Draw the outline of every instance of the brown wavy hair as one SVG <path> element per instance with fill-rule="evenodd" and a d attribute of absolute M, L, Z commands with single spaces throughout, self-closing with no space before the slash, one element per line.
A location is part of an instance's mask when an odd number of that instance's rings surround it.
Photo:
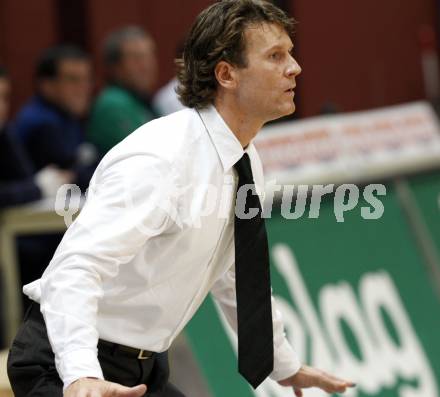
<path fill-rule="evenodd" d="M 212 5 L 200 13 L 192 27 L 185 43 L 182 58 L 176 60 L 178 71 L 178 84 L 177 93 L 182 104 L 188 107 L 200 109 L 213 103 L 217 89 L 217 82 L 214 71 L 217 64 L 221 61 L 225 61 L 236 67 L 247 67 L 245 35 L 246 28 L 252 25 L 263 23 L 274 23 L 284 28 L 289 35 L 293 36 L 295 21 L 287 16 L 283 11 L 270 2 L 262 0 L 223 0 Z"/>

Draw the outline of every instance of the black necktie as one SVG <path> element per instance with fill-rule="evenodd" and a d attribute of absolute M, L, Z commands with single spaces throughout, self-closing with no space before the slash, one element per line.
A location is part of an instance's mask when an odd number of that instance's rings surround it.
<path fill-rule="evenodd" d="M 239 178 L 237 192 L 244 185 L 248 185 L 243 188 L 247 193 L 237 194 L 235 221 L 235 258 L 238 335 L 238 365 L 239 371 L 250 384 L 255 388 L 273 371 L 273 330 L 271 304 L 271 292 L 269 258 L 267 236 L 259 198 L 256 193 L 249 156 L 245 153 L 235 165 Z M 251 217 L 256 211 L 258 208 L 258 215 Z M 246 198 L 246 207 L 243 203 Z"/>

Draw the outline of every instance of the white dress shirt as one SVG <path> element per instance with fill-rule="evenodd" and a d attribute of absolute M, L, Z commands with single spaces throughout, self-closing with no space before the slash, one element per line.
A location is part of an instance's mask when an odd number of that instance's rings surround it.
<path fill-rule="evenodd" d="M 213 294 L 233 329 L 236 330 L 236 307 L 234 253 L 234 203 L 237 178 L 233 165 L 245 154 L 241 144 L 212 105 L 204 111 L 186 109 L 143 125 L 110 151 L 102 160 L 91 181 L 86 202 L 80 214 L 67 231 L 42 278 L 24 287 L 24 293 L 40 304 L 55 357 L 56 367 L 65 387 L 80 377 L 104 378 L 97 357 L 97 338 L 133 347 L 158 352 L 165 351 L 193 316 L 209 292 Z M 270 378 L 280 380 L 296 373 L 301 365 L 285 336 L 280 312 L 272 299 L 274 330 L 274 370 Z M 256 185 L 262 187 L 264 183 L 261 163 L 253 143 L 245 149 L 250 158 Z M 212 192 L 217 190 L 222 199 L 213 199 Z"/>

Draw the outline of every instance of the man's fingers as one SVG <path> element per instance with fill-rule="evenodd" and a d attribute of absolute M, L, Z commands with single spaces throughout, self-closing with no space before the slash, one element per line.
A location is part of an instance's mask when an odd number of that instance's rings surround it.
<path fill-rule="evenodd" d="M 346 391 L 347 386 L 345 382 L 335 381 L 329 380 L 325 382 L 324 383 L 322 388 L 328 393 L 342 393 Z"/>
<path fill-rule="evenodd" d="M 341 393 L 345 392 L 348 387 L 354 387 L 357 385 L 351 381 L 347 381 L 327 373 L 321 370 L 318 379 L 318 386 L 324 390 L 329 393 Z"/>
<path fill-rule="evenodd" d="M 328 393 L 341 393 L 345 392 L 346 388 L 348 387 L 347 383 L 322 371 L 318 376 L 317 379 L 317 386 L 322 389 Z"/>
<path fill-rule="evenodd" d="M 296 397 L 302 397 L 302 389 L 304 388 L 317 387 L 330 394 L 335 393 L 344 393 L 348 387 L 355 387 L 356 385 L 352 382 L 336 377 L 321 370 L 305 365 L 303 365 L 297 373 L 289 378 L 277 382 L 283 386 L 289 386 L 293 387 L 293 390 Z"/>
<path fill-rule="evenodd" d="M 346 387 L 354 387 L 357 385 L 354 382 L 348 381 L 344 379 L 339 378 L 331 374 L 325 374 L 328 376 L 334 381 L 339 382 L 344 382 L 346 385 Z"/>
<path fill-rule="evenodd" d="M 146 385 L 139 385 L 131 388 L 118 385 L 113 389 L 113 393 L 108 396 L 115 397 L 142 397 L 146 394 L 147 389 Z"/>

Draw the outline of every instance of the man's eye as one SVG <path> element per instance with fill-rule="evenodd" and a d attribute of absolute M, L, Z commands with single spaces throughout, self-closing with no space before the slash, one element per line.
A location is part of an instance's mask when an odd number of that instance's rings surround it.
<path fill-rule="evenodd" d="M 281 54 L 278 52 L 274 53 L 272 53 L 271 56 L 272 59 L 277 60 L 281 59 Z"/>

